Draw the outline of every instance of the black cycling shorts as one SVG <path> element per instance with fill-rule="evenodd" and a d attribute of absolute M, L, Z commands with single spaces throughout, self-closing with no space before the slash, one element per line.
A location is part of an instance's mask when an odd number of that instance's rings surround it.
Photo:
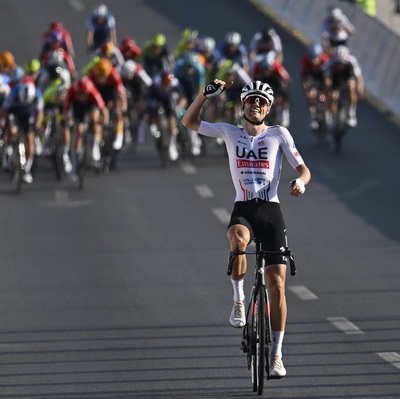
<path fill-rule="evenodd" d="M 243 225 L 249 229 L 251 237 L 250 242 L 256 237 L 261 237 L 262 241 L 262 249 L 266 251 L 278 251 L 283 247 L 287 247 L 286 227 L 279 203 L 273 202 L 251 200 L 244 202 L 235 202 L 228 229 L 232 226 L 238 224 Z M 272 254 L 266 256 L 266 264 L 287 264 L 286 257 L 279 254 Z"/>
<path fill-rule="evenodd" d="M 73 115 L 74 121 L 81 123 L 85 120 L 85 116 L 90 114 L 91 112 L 97 108 L 95 103 L 91 102 L 85 102 L 73 101 L 72 105 Z"/>

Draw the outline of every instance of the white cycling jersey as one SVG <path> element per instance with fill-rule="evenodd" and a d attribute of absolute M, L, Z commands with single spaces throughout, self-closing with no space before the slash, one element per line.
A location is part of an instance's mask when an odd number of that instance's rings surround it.
<path fill-rule="evenodd" d="M 244 129 L 237 126 L 225 123 L 211 123 L 202 121 L 199 128 L 199 133 L 209 137 L 218 137 L 224 140 L 227 149 L 231 174 L 236 193 L 235 201 L 248 201 L 254 199 L 260 199 L 266 201 L 280 203 L 277 193 L 282 166 L 283 154 L 292 167 L 295 168 L 304 163 L 302 158 L 295 146 L 294 140 L 288 130 L 281 126 L 269 126 L 259 135 L 252 137 Z"/>

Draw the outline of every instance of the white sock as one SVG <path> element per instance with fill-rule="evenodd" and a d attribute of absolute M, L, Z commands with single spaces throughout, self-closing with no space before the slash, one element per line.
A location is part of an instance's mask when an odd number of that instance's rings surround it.
<path fill-rule="evenodd" d="M 28 173 L 30 173 L 33 163 L 34 160 L 33 157 L 29 157 L 26 162 L 25 168 L 25 172 Z"/>
<path fill-rule="evenodd" d="M 244 278 L 243 278 L 239 280 L 235 280 L 231 279 L 232 284 L 234 293 L 233 299 L 236 303 L 236 301 L 240 301 L 244 302 L 245 298 L 244 289 Z"/>
<path fill-rule="evenodd" d="M 272 331 L 273 345 L 272 352 L 271 350 L 271 355 L 272 357 L 277 356 L 282 357 L 282 345 L 285 331 Z"/>

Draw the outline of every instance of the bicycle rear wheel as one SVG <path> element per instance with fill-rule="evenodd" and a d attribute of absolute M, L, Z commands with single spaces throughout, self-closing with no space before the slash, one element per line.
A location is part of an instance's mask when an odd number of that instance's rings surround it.
<path fill-rule="evenodd" d="M 265 291 L 261 288 L 253 301 L 252 320 L 252 365 L 251 369 L 252 373 L 253 391 L 258 393 L 258 395 L 262 395 L 264 386 L 264 381 L 266 366 L 265 361 L 266 363 L 265 349 L 266 341 L 265 339 L 266 335 L 265 330 L 266 326 L 265 321 Z"/>

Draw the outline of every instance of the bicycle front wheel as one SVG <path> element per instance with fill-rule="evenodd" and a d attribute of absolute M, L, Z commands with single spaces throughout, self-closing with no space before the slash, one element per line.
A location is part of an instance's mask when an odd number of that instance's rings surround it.
<path fill-rule="evenodd" d="M 265 338 L 266 337 L 265 330 L 266 327 L 265 322 L 265 291 L 261 288 L 253 301 L 252 322 L 252 373 L 253 391 L 258 393 L 258 395 L 262 395 L 264 386 L 265 368 L 265 363 L 266 359 L 265 354 L 265 347 L 266 343 Z"/>

